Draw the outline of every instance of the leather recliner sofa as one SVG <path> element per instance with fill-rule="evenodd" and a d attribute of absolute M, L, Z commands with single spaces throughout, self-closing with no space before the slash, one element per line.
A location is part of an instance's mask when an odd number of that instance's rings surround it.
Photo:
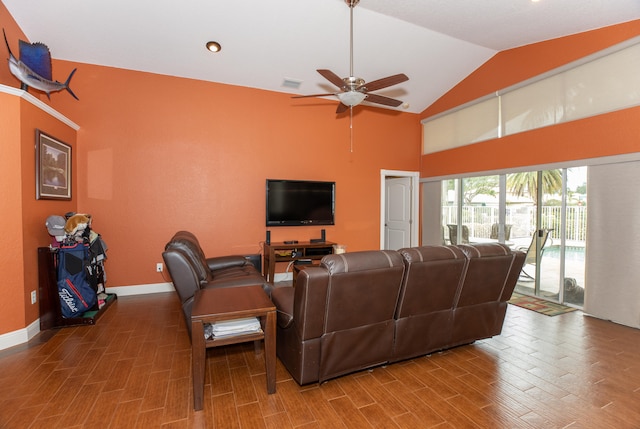
<path fill-rule="evenodd" d="M 426 246 L 395 251 L 367 251 L 324 256 L 319 267 L 310 267 L 301 271 L 294 287 L 273 288 L 271 297 L 278 310 L 277 355 L 299 385 L 320 382 L 349 373 L 390 362 L 398 361 L 469 343 L 500 334 L 508 303 L 526 255 L 501 244 L 484 244 L 449 246 Z"/>
<path fill-rule="evenodd" d="M 191 311 L 196 290 L 203 288 L 235 287 L 239 286 L 260 285 L 269 293 L 269 285 L 255 267 L 243 256 L 237 255 L 206 258 L 197 238 L 193 233 L 186 231 L 178 231 L 166 245 L 162 256 L 175 288 L 180 299 L 183 313 L 188 331 L 191 337 Z"/>

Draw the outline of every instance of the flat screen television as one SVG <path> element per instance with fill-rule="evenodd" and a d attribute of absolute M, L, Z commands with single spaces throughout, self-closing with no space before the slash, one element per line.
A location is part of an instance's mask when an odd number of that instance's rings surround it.
<path fill-rule="evenodd" d="M 293 226 L 316 225 L 334 225 L 335 207 L 335 182 L 266 179 L 266 226 Z"/>

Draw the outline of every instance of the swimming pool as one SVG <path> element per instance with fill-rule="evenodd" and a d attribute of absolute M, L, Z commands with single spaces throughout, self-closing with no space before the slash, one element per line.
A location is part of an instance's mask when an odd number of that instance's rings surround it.
<path fill-rule="evenodd" d="M 565 261 L 576 261 L 585 262 L 585 250 L 586 250 L 584 246 L 575 246 L 565 246 Z M 559 259 L 560 257 L 560 245 L 552 245 L 544 248 L 543 257 L 547 257 Z"/>

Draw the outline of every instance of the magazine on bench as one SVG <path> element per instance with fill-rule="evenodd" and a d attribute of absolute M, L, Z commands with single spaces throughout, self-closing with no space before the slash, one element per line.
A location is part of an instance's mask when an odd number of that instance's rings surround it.
<path fill-rule="evenodd" d="M 206 323 L 204 327 L 205 338 L 208 339 L 218 338 L 239 335 L 261 332 L 261 328 L 260 321 L 255 317 L 236 319 L 211 323 Z"/>

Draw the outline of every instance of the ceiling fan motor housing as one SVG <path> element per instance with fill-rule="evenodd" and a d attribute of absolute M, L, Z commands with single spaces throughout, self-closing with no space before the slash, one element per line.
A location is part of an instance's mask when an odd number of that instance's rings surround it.
<path fill-rule="evenodd" d="M 350 76 L 348 77 L 343 78 L 344 84 L 345 82 L 344 90 L 346 91 L 350 91 L 355 90 L 361 86 L 364 85 L 365 81 L 364 79 L 358 77 Z"/>

